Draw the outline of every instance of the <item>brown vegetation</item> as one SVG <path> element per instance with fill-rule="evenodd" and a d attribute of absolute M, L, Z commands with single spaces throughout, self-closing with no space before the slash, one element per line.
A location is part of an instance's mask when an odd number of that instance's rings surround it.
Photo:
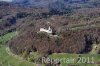
<path fill-rule="evenodd" d="M 0 33 L 2 33 L 1 31 L 6 29 L 10 29 L 9 30 L 14 27 L 19 33 L 16 38 L 12 39 L 8 44 L 12 52 L 16 54 L 21 54 L 26 51 L 28 54 L 33 51 L 37 51 L 44 54 L 61 53 L 87 53 L 93 48 L 91 47 L 93 43 L 99 44 L 100 42 L 100 22 L 99 24 L 100 18 L 100 9 L 98 8 L 93 8 L 77 9 L 75 12 L 62 15 L 57 14 L 51 15 L 48 10 L 47 8 L 39 8 L 41 9 L 34 8 L 18 7 L 18 5 L 12 6 L 14 4 L 7 6 L 0 6 L 0 19 L 4 20 L 4 22 L 0 24 Z M 53 35 L 58 35 L 58 37 L 54 37 L 49 35 L 48 34 L 43 32 L 44 33 L 36 33 L 38 32 L 40 28 L 48 28 L 50 25 L 53 30 Z M 50 22 L 49 24 L 47 23 Z"/>

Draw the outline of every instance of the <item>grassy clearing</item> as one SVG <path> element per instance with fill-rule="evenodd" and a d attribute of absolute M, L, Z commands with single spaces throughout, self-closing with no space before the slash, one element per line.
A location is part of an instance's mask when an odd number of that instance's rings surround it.
<path fill-rule="evenodd" d="M 5 35 L 0 37 L 0 47 L 1 45 L 0 50 L 0 66 L 34 66 L 34 64 L 29 62 L 25 60 L 20 59 L 8 54 L 6 50 L 6 46 L 4 44 L 8 41 L 13 37 L 14 37 L 16 33 L 14 32 L 10 33 L 9 33 Z"/>
<path fill-rule="evenodd" d="M 13 33 L 9 33 L 3 36 L 0 36 L 0 47 L 4 46 L 7 42 L 8 41 L 14 36 L 15 36 L 15 32 L 11 32 Z"/>
<path fill-rule="evenodd" d="M 34 66 L 34 64 L 24 60 L 22 60 L 18 58 L 18 59 L 12 56 L 7 53 L 5 48 L 7 47 L 2 46 L 4 47 L 0 48 L 0 62 L 1 66 Z"/>
<path fill-rule="evenodd" d="M 100 65 L 95 62 L 100 62 L 100 55 L 94 55 L 84 54 L 78 55 L 80 54 L 53 54 L 49 56 L 51 57 L 50 58 L 56 59 L 60 59 L 61 61 L 61 65 L 64 66 L 74 65 L 77 66 L 98 66 Z M 64 58 L 67 59 L 62 61 L 61 59 L 62 59 Z"/>

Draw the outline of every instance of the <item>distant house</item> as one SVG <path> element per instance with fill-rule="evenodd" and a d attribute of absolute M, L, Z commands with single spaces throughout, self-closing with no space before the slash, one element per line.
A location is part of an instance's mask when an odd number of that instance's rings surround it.
<path fill-rule="evenodd" d="M 50 25 L 48 29 L 42 28 L 40 28 L 40 32 L 45 32 L 49 34 L 52 34 L 52 28 L 51 30 Z"/>

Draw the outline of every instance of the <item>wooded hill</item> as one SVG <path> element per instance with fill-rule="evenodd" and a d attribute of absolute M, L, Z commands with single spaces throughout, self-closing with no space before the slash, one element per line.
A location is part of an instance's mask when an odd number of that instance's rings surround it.
<path fill-rule="evenodd" d="M 51 11 L 47 8 L 36 8 L 24 7 L 17 5 L 7 3 L 3 3 L 5 4 L 0 5 L 0 21 L 1 19 L 0 26 L 0 33 L 1 35 L 5 33 L 6 32 L 17 31 L 18 33 L 18 35 L 9 42 L 8 45 L 13 53 L 18 54 L 18 55 L 21 54 L 26 51 L 28 54 L 33 51 L 35 52 L 37 51 L 43 54 L 61 53 L 87 53 L 91 51 L 92 49 L 92 44 L 100 44 L 100 10 L 98 7 L 94 8 L 83 8 L 72 10 L 74 9 L 68 10 L 66 11 L 68 12 L 58 12 L 58 10 L 56 14 L 56 12 L 51 10 Z M 53 32 L 52 36 L 47 34 L 48 33 L 43 32 L 37 33 L 40 29 L 41 28 L 48 28 L 50 25 L 53 31 Z M 53 37 L 56 35 L 57 35 L 57 37 Z M 48 23 L 49 21 L 49 25 Z"/>

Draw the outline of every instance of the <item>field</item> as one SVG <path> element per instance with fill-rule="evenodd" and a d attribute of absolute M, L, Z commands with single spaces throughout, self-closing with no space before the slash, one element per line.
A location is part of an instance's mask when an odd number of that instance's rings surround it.
<path fill-rule="evenodd" d="M 5 35 L 0 37 L 0 66 L 34 66 L 34 64 L 22 59 L 20 59 L 17 57 L 13 56 L 6 51 L 7 47 L 6 48 L 5 43 L 13 37 L 15 36 L 16 32 L 11 32 L 13 33 L 9 33 Z"/>
<path fill-rule="evenodd" d="M 61 62 L 60 62 L 62 66 L 71 66 L 69 65 L 76 66 L 99 66 L 100 64 L 97 62 L 100 62 L 100 55 L 96 55 L 84 54 L 54 54 L 49 57 L 56 60 L 57 59 L 61 60 Z"/>

